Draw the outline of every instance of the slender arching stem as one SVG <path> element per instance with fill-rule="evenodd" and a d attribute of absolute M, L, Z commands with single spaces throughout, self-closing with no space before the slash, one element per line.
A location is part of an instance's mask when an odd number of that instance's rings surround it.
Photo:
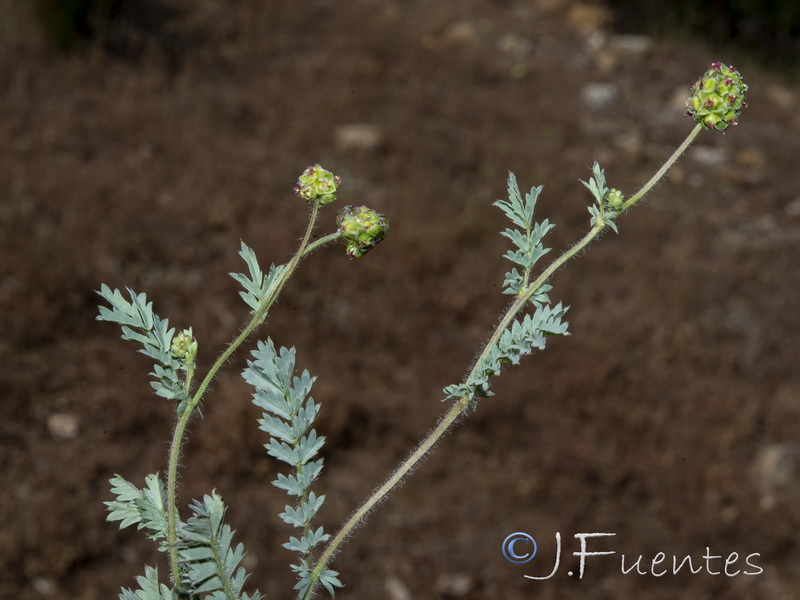
<path fill-rule="evenodd" d="M 629 199 L 624 202 L 620 212 L 625 212 L 645 196 L 662 178 L 694 141 L 701 131 L 705 129 L 703 125 L 698 123 L 685 139 L 661 167 L 641 189 Z"/>
<path fill-rule="evenodd" d="M 173 432 L 169 451 L 167 481 L 167 534 L 169 546 L 169 558 L 171 575 L 174 586 L 180 588 L 181 583 L 176 544 L 178 516 L 176 503 L 177 489 L 177 471 L 180 452 L 186 428 L 190 419 L 208 387 L 220 369 L 263 320 L 302 258 L 320 246 L 339 237 L 338 233 L 328 235 L 313 243 L 309 244 L 310 239 L 317 220 L 320 204 L 318 200 L 313 204 L 306 232 L 295 254 L 288 264 L 283 266 L 262 300 L 249 323 L 235 339 L 228 346 L 212 366 L 180 415 Z"/>
<path fill-rule="evenodd" d="M 309 587 L 303 596 L 303 600 L 309 600 L 313 595 L 322 575 L 333 557 L 342 545 L 373 508 L 385 498 L 414 468 L 437 443 L 453 424 L 470 411 L 473 402 L 466 396 L 454 401 L 436 425 L 406 460 L 402 462 L 387 480 L 368 497 L 344 523 L 325 549 L 312 570 Z M 523 289 L 502 316 L 492 335 L 484 347 L 472 370 L 463 381 L 469 381 L 505 331 L 510 327 L 519 312 L 523 310 L 530 299 L 552 276 L 556 271 L 586 248 L 609 224 L 599 219 L 584 236 L 551 263 L 538 278 Z M 643 198 L 664 176 L 704 128 L 699 123 L 670 157 L 644 186 L 621 206 L 619 213 L 626 212 Z"/>

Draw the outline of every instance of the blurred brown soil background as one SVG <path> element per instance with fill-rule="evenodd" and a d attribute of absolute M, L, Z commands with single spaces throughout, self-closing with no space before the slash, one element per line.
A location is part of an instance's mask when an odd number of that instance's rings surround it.
<path fill-rule="evenodd" d="M 342 246 L 324 247 L 303 264 L 258 335 L 298 349 L 298 364 L 315 374 L 327 469 L 315 488 L 328 496 L 319 520 L 329 532 L 405 457 L 443 411 L 440 389 L 462 377 L 504 306 L 504 217 L 490 202 L 503 197 L 509 169 L 525 189 L 544 183 L 537 214 L 558 225 L 548 238 L 555 256 L 587 230 L 589 197 L 581 185 L 595 159 L 605 168 L 610 184 L 630 193 L 647 180 L 693 126 L 681 109 L 689 83 L 718 58 L 741 68 L 751 89 L 741 124 L 724 135 L 705 133 L 645 203 L 619 221 L 620 235 L 607 235 L 553 278 L 551 298 L 568 303 L 571 334 L 507 372 L 487 399 L 356 533 L 333 563 L 346 585 L 342 599 L 799 598 L 800 312 L 797 85 L 733 49 L 615 34 L 613 13 L 601 4 L 546 0 L 236 2 L 142 2 L 142 13 L 121 17 L 78 52 L 59 57 L 38 42 L 24 3 L 4 2 L 0 70 L 0 394 L 5 417 L 0 422 L 0 598 L 100 600 L 132 585 L 145 564 L 165 566 L 151 541 L 104 521 L 109 479 L 115 472 L 140 485 L 147 473 L 164 470 L 174 407 L 149 393 L 148 364 L 112 325 L 95 321 L 100 283 L 147 293 L 159 314 L 179 329 L 191 325 L 200 343 L 200 366 L 208 366 L 247 318 L 230 273 L 245 268 L 237 255 L 240 239 L 255 249 L 263 265 L 287 261 L 304 227 L 308 208 L 291 194 L 296 176 L 315 161 L 343 176 L 339 204 L 368 204 L 392 219 L 388 240 L 361 261 L 347 261 Z M 276 518 L 287 498 L 270 484 L 277 474 L 240 372 L 252 343 L 218 377 L 184 446 L 180 506 L 216 488 L 229 505 L 228 518 L 248 550 L 249 585 L 276 598 L 291 598 L 290 553 L 279 546 L 292 532 Z M 620 554 L 646 568 L 658 553 L 694 558 L 702 573 L 658 576 L 620 573 Z M 528 531 L 540 542 L 540 556 L 526 566 L 511 565 L 501 556 L 500 542 L 513 531 Z M 712 555 L 740 554 L 729 573 L 748 568 L 744 557 L 758 552 L 759 576 L 709 574 L 702 558 L 708 547 Z M 583 579 L 578 579 L 575 532 L 615 532 L 617 537 L 590 543 L 590 550 L 615 550 L 615 556 L 589 558 Z M 552 570 L 555 532 L 563 536 L 562 567 L 550 581 L 531 581 Z M 335 209 L 324 211 L 318 235 L 333 230 Z"/>

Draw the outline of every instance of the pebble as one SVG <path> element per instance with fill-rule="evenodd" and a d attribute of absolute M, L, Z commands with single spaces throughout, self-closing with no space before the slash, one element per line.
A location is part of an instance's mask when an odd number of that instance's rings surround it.
<path fill-rule="evenodd" d="M 509 55 L 518 60 L 524 58 L 530 54 L 532 49 L 532 42 L 524 37 L 514 33 L 509 33 L 504 35 L 498 40 L 497 45 L 498 50 Z"/>
<path fill-rule="evenodd" d="M 615 51 L 631 55 L 641 55 L 645 54 L 654 46 L 651 38 L 645 35 L 621 34 L 611 37 L 609 45 Z"/>
<path fill-rule="evenodd" d="M 465 597 L 474 589 L 474 581 L 471 575 L 463 573 L 454 573 L 452 574 L 443 574 L 439 576 L 436 582 L 436 588 L 439 593 L 446 596 L 457 598 Z"/>
<path fill-rule="evenodd" d="M 611 10 L 603 6 L 592 4 L 580 3 L 576 3 L 571 6 L 567 15 L 567 22 L 575 30 L 584 35 L 589 35 L 596 32 L 602 32 L 612 20 L 612 14 Z"/>
<path fill-rule="evenodd" d="M 374 150 L 379 147 L 383 140 L 383 134 L 379 127 L 371 124 L 363 123 L 343 124 L 336 128 L 335 137 L 337 147 L 341 150 Z"/>
<path fill-rule="evenodd" d="M 784 503 L 788 506 L 797 506 L 800 501 L 800 445 L 789 443 L 773 443 L 762 448 L 759 452 L 754 464 L 753 472 L 761 495 L 761 507 L 765 510 L 770 510 L 780 503 Z"/>
<path fill-rule="evenodd" d="M 50 415 L 47 420 L 47 427 L 48 431 L 54 438 L 61 439 L 74 439 L 78 435 L 80 427 L 80 419 L 75 413 L 55 413 Z"/>
<path fill-rule="evenodd" d="M 787 215 L 791 217 L 800 217 L 800 196 L 799 196 L 790 202 L 785 206 L 784 210 Z"/>
<path fill-rule="evenodd" d="M 724 148 L 698 145 L 693 147 L 690 155 L 691 159 L 700 164 L 709 167 L 719 167 L 728 161 L 729 152 Z"/>
<path fill-rule="evenodd" d="M 444 32 L 441 38 L 447 43 L 453 43 L 463 45 L 477 47 L 480 43 L 480 36 L 477 28 L 474 23 L 467 21 L 462 21 L 451 24 Z"/>
<path fill-rule="evenodd" d="M 392 575 L 386 578 L 384 588 L 385 586 L 386 593 L 389 600 L 412 600 L 413 596 L 408 588 L 397 576 Z"/>
<path fill-rule="evenodd" d="M 32 580 L 31 585 L 36 592 L 41 596 L 46 597 L 50 597 L 54 595 L 56 591 L 56 586 L 52 579 L 45 577 L 36 577 Z"/>
<path fill-rule="evenodd" d="M 624 131 L 614 136 L 614 146 L 630 156 L 639 156 L 642 154 L 644 146 L 644 140 L 641 133 L 637 130 L 631 130 L 629 131 Z"/>
<path fill-rule="evenodd" d="M 586 107 L 593 111 L 598 111 L 606 109 L 612 106 L 617 100 L 619 96 L 619 90 L 617 86 L 611 83 L 591 83 L 584 86 L 581 92 L 581 100 Z"/>

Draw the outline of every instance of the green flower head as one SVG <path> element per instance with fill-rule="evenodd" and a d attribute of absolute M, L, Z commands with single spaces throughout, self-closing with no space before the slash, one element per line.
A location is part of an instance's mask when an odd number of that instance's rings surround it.
<path fill-rule="evenodd" d="M 333 202 L 336 198 L 336 191 L 341 183 L 341 179 L 325 169 L 318 164 L 307 168 L 298 179 L 298 184 L 294 189 L 295 193 L 302 198 L 310 202 L 318 201 L 322 206 Z"/>
<path fill-rule="evenodd" d="M 724 131 L 731 125 L 735 125 L 743 107 L 746 106 L 745 93 L 748 89 L 739 72 L 733 67 L 729 67 L 720 62 L 714 62 L 703 76 L 690 87 L 691 95 L 686 102 L 686 114 L 707 128 L 719 131 Z"/>
<path fill-rule="evenodd" d="M 173 339 L 171 345 L 171 351 L 174 356 L 179 359 L 183 359 L 187 364 L 193 361 L 198 349 L 198 343 L 193 337 L 193 333 L 191 327 L 178 333 Z"/>
<path fill-rule="evenodd" d="M 337 223 L 339 230 L 346 242 L 346 253 L 351 258 L 360 258 L 385 238 L 389 228 L 389 222 L 387 217 L 365 206 L 346 206 L 337 213 Z"/>
<path fill-rule="evenodd" d="M 611 188 L 608 193 L 606 197 L 606 203 L 609 208 L 613 210 L 620 208 L 624 202 L 625 196 L 620 190 L 615 188 Z"/>

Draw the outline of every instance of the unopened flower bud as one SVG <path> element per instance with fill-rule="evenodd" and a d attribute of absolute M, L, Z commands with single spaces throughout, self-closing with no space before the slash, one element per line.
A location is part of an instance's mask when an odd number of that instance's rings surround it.
<path fill-rule="evenodd" d="M 346 252 L 350 258 L 360 258 L 381 241 L 387 234 L 389 227 L 389 222 L 387 217 L 365 206 L 346 206 L 337 213 L 337 223 L 339 230 L 346 242 Z"/>
<path fill-rule="evenodd" d="M 731 125 L 736 124 L 742 109 L 746 105 L 745 94 L 748 88 L 737 70 L 720 62 L 714 62 L 703 76 L 690 87 L 691 95 L 686 102 L 686 113 L 696 121 L 704 125 L 709 129 L 724 131 Z"/>
<path fill-rule="evenodd" d="M 171 345 L 171 352 L 175 357 L 183 360 L 188 363 L 193 361 L 198 349 L 198 343 L 193 337 L 192 329 L 190 328 L 177 334 L 173 339 Z"/>
<path fill-rule="evenodd" d="M 298 184 L 294 189 L 295 193 L 302 198 L 310 202 L 319 201 L 320 205 L 325 205 L 333 202 L 336 198 L 336 191 L 341 183 L 341 179 L 325 169 L 318 164 L 307 168 L 298 179 Z"/>
<path fill-rule="evenodd" d="M 621 207 L 623 203 L 624 199 L 624 194 L 620 190 L 615 188 L 611 188 L 608 193 L 606 200 L 607 206 L 613 210 Z"/>

